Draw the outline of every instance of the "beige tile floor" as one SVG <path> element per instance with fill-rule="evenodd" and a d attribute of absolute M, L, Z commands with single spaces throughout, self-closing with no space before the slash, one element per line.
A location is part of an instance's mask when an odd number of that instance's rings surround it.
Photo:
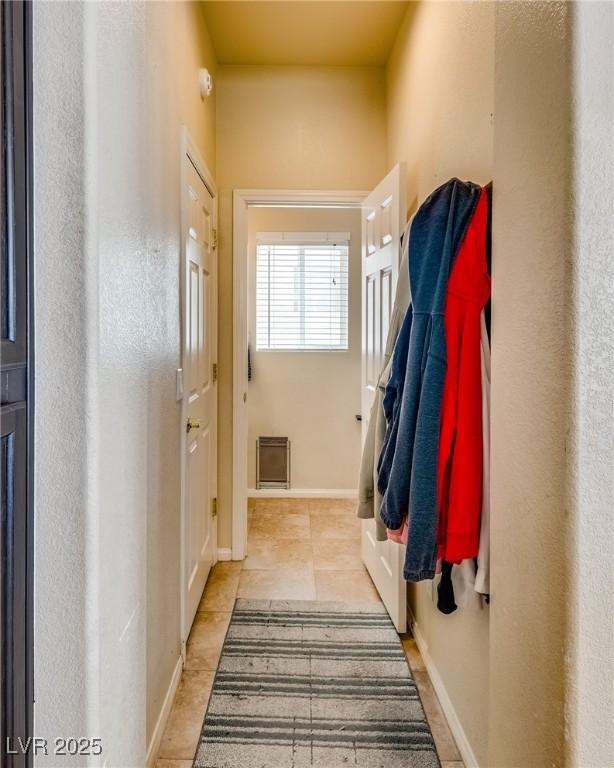
<path fill-rule="evenodd" d="M 244 562 L 220 562 L 212 569 L 188 640 L 185 667 L 159 750 L 156 768 L 191 768 L 214 677 L 235 597 L 263 599 L 380 600 L 360 558 L 360 526 L 354 512 L 355 502 L 341 500 L 259 499 L 251 502 L 248 517 L 248 556 Z M 404 635 L 402 640 L 434 738 L 443 768 L 463 768 L 463 764 L 418 650 L 411 635 Z"/>

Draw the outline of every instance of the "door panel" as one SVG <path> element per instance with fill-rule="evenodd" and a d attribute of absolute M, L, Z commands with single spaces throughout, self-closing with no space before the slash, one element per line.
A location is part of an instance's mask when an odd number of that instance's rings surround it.
<path fill-rule="evenodd" d="M 368 391 L 368 397 L 372 399 L 375 391 L 377 358 L 376 347 L 376 302 L 375 298 L 376 290 L 376 281 L 372 275 L 366 275 L 366 282 L 365 330 L 366 334 L 365 355 L 365 378 L 364 385 Z"/>
<path fill-rule="evenodd" d="M 33 393 L 32 250 L 31 126 L 29 121 L 31 69 L 31 5 L 21 2 L 3 2 L 0 7 L 0 38 L 2 42 L 0 68 L 0 134 L 2 138 L 0 157 L 0 205 L 2 212 L 0 231 L 1 268 L 0 273 L 0 667 L 0 764 L 9 768 L 20 768 L 31 765 L 32 757 L 18 748 L 17 738 L 25 745 L 32 733 L 33 685 L 33 632 L 32 609 L 33 549 L 32 483 L 33 473 Z"/>
<path fill-rule="evenodd" d="M 392 310 L 392 286 L 393 280 L 392 269 L 383 269 L 380 274 L 381 277 L 380 282 L 381 300 L 380 304 L 381 342 L 382 351 L 385 347 L 389 328 L 389 323 Z"/>
<path fill-rule="evenodd" d="M 185 432 L 184 490 L 185 573 L 183 577 L 184 607 L 183 640 L 187 638 L 211 567 L 216 560 L 217 546 L 217 530 L 213 502 L 216 492 L 217 475 L 216 452 L 217 389 L 212 372 L 212 364 L 216 356 L 217 331 L 216 312 L 217 257 L 213 235 L 216 211 L 214 198 L 187 154 L 185 158 L 186 200 L 186 284 L 184 372 L 185 391 L 184 398 Z"/>
<path fill-rule="evenodd" d="M 197 374 L 199 351 L 199 291 L 200 269 L 193 256 L 188 263 L 189 277 L 189 316 L 187 345 L 188 363 L 186 374 L 188 385 L 189 399 L 191 403 L 198 398 L 198 378 Z M 189 243 L 188 250 L 194 250 L 193 243 Z"/>
<path fill-rule="evenodd" d="M 404 166 L 398 164 L 364 201 L 362 209 L 362 238 L 363 242 L 362 265 L 363 360 L 362 409 L 363 441 L 367 431 L 370 413 L 387 339 L 393 297 L 398 275 L 400 251 L 399 244 L 405 221 L 406 210 L 405 195 L 406 186 Z M 397 629 L 402 632 L 406 630 L 406 586 L 403 576 L 404 546 L 391 542 L 377 542 L 375 530 L 375 520 L 362 520 L 362 559 Z"/>
<path fill-rule="evenodd" d="M 201 391 L 206 392 L 209 386 L 210 380 L 210 374 L 211 340 L 209 337 L 210 287 L 210 274 L 204 269 L 200 271 L 200 294 L 202 298 L 200 310 L 201 314 L 200 325 L 202 332 L 199 342 L 199 379 Z"/>
<path fill-rule="evenodd" d="M 25 614 L 27 603 L 27 585 L 29 558 L 25 557 L 28 532 L 24 513 L 27 507 L 27 463 L 26 444 L 27 438 L 26 403 L 2 406 L 0 445 L 1 523 L 2 586 L 1 595 L 2 619 L 2 649 L 3 685 L 1 706 L 2 726 L 2 752 L 4 759 L 1 764 L 13 767 L 27 765 L 26 758 L 23 754 L 9 755 L 5 753 L 8 738 L 13 749 L 17 749 L 16 738 L 28 735 L 30 702 L 26 697 L 29 673 L 24 655 L 27 642 L 28 623 Z"/>
<path fill-rule="evenodd" d="M 196 510 L 202 497 L 201 488 L 202 473 L 199 465 L 202 454 L 198 438 L 189 442 L 187 450 L 188 455 L 187 470 L 188 510 Z M 189 515 L 188 520 L 189 524 L 188 533 L 188 589 L 192 586 L 198 574 L 199 562 L 199 542 L 201 538 L 200 531 L 200 521 L 197 515 Z"/>

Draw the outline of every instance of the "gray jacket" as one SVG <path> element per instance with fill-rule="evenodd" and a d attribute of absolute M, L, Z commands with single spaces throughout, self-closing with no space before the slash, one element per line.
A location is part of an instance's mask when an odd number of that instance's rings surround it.
<path fill-rule="evenodd" d="M 387 537 L 387 530 L 379 515 L 382 497 L 377 488 L 377 463 L 382 447 L 387 426 L 383 408 L 383 398 L 389 376 L 391 359 L 398 335 L 410 301 L 408 251 L 410 222 L 406 228 L 402 240 L 402 251 L 399 272 L 386 345 L 382 360 L 382 366 L 370 412 L 366 437 L 363 447 L 359 479 L 358 496 L 358 517 L 362 519 L 376 518 L 376 536 L 378 541 L 385 541 Z"/>

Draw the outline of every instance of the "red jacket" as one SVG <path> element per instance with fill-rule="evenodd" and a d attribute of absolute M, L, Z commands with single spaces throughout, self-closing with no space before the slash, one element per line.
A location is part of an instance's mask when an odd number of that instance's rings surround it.
<path fill-rule="evenodd" d="M 482 487 L 481 365 L 480 354 L 480 313 L 490 295 L 490 281 L 486 258 L 486 244 L 489 201 L 487 191 L 483 189 L 452 269 L 447 290 L 445 310 L 445 324 L 447 364 L 442 403 L 438 468 L 439 513 L 437 534 L 438 556 L 450 562 L 476 557 L 478 553 Z"/>

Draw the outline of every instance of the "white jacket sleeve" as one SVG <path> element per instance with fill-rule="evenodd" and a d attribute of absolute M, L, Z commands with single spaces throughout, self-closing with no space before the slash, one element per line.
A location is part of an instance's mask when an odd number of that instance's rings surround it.
<path fill-rule="evenodd" d="M 482 506 L 478 558 L 478 566 L 475 584 L 475 591 L 484 594 L 489 594 L 490 590 L 490 450 L 490 345 L 485 322 L 485 314 L 482 309 L 481 318 L 481 351 L 482 405 L 483 459 L 483 479 Z"/>

